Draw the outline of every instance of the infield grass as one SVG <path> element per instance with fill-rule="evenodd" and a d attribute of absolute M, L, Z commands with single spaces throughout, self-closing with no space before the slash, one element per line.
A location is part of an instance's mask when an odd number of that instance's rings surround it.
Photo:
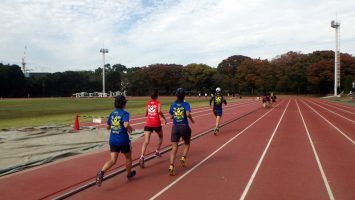
<path fill-rule="evenodd" d="M 34 98 L 28 99 L 4 99 L 0 100 L 0 129 L 9 128 L 28 127 L 44 125 L 67 125 L 72 124 L 76 112 L 80 117 L 80 122 L 92 120 L 92 117 L 107 117 L 113 109 L 114 98 Z M 149 97 L 127 97 L 128 101 L 126 109 L 132 116 L 145 114 L 145 105 Z M 186 97 L 186 101 L 190 103 L 192 108 L 199 106 L 205 106 L 209 105 L 209 98 L 204 98 Z M 167 111 L 170 104 L 175 98 L 173 97 L 160 97 L 159 100 L 162 104 L 163 111 Z"/>

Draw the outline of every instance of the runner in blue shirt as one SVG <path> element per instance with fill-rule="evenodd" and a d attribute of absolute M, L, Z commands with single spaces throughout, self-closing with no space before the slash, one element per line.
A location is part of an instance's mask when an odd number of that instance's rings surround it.
<path fill-rule="evenodd" d="M 170 159 L 169 174 L 174 177 L 175 173 L 175 161 L 176 155 L 178 148 L 178 144 L 181 137 L 184 141 L 184 147 L 183 154 L 180 160 L 182 167 L 186 167 L 186 157 L 189 151 L 190 145 L 191 131 L 188 120 L 189 118 L 192 123 L 194 123 L 191 113 L 190 104 L 184 101 L 185 96 L 185 92 L 183 88 L 178 88 L 176 91 L 177 100 L 171 104 L 169 112 L 173 121 L 172 131 L 171 135 L 172 149 Z"/>
<path fill-rule="evenodd" d="M 114 107 L 115 105 L 115 110 L 112 111 L 108 118 L 107 123 L 107 129 L 110 130 L 110 135 L 109 142 L 111 155 L 111 159 L 105 163 L 101 170 L 97 173 L 96 182 L 97 186 L 101 186 L 104 177 L 104 173 L 112 167 L 117 161 L 118 156 L 120 152 L 125 155 L 126 161 L 127 178 L 130 179 L 134 177 L 137 171 L 132 170 L 131 146 L 130 141 L 128 134 L 132 132 L 133 130 L 129 123 L 129 113 L 124 110 L 127 102 L 126 98 L 122 94 L 115 97 Z"/>
<path fill-rule="evenodd" d="M 210 108 L 212 104 L 213 101 L 213 112 L 216 118 L 216 123 L 214 131 L 214 135 L 218 135 L 216 134 L 219 133 L 219 128 L 220 122 L 222 115 L 222 104 L 224 104 L 226 105 L 227 103 L 222 94 L 221 90 L 222 89 L 218 87 L 217 86 L 215 95 L 210 99 Z"/>

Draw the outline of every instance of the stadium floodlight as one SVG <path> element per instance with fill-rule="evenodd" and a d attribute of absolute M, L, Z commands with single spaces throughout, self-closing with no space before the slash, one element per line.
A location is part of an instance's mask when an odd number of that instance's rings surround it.
<path fill-rule="evenodd" d="M 334 71 L 334 96 L 337 96 L 337 92 L 338 86 L 340 89 L 340 61 L 339 44 L 339 31 L 340 23 L 336 21 L 332 20 L 331 23 L 331 27 L 335 29 L 335 49 L 335 54 Z"/>
<path fill-rule="evenodd" d="M 102 78 L 103 76 L 102 81 L 102 85 L 103 87 L 102 92 L 103 94 L 101 95 L 106 96 L 104 95 L 105 93 L 105 54 L 108 53 L 108 49 L 102 48 L 100 49 L 100 53 L 102 53 L 103 57 L 103 65 Z"/>

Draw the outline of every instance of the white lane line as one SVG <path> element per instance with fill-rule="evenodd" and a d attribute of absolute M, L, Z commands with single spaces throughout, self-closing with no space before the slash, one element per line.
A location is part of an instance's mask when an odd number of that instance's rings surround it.
<path fill-rule="evenodd" d="M 355 123 L 355 121 L 352 120 L 348 118 L 337 113 L 322 106 L 313 102 L 311 102 L 309 103 L 315 104 L 315 105 L 324 109 L 334 114 L 339 116 L 340 117 L 345 119 L 353 123 Z"/>
<path fill-rule="evenodd" d="M 236 135 L 229 140 L 212 153 L 205 158 L 193 167 L 178 178 L 160 191 L 152 197 L 148 199 L 150 200 L 153 200 L 160 196 L 162 194 L 177 183 L 194 170 L 198 167 L 205 162 L 214 155 L 239 136 L 251 127 L 256 123 L 263 118 L 272 111 L 275 109 L 273 108 L 267 112 L 260 117 L 245 128 Z"/>
<path fill-rule="evenodd" d="M 297 99 L 296 102 L 298 109 L 300 115 L 303 122 L 303 124 L 307 133 L 308 138 L 310 142 L 313 152 L 319 168 L 321 175 L 327 191 L 328 193 L 329 199 L 333 200 L 335 199 L 329 184 L 327 178 L 325 174 L 321 163 L 318 155 L 311 137 L 307 126 L 301 111 L 298 104 Z"/>
<path fill-rule="evenodd" d="M 226 111 L 227 110 L 230 110 L 232 108 L 241 107 L 247 105 L 249 105 L 255 103 L 255 101 L 243 101 L 243 103 L 234 103 L 224 107 Z M 196 112 L 193 112 L 193 114 L 195 114 L 203 112 L 210 112 L 211 110 L 209 106 L 205 106 L 207 107 L 200 108 L 195 110 L 199 110 L 204 109 L 204 110 Z M 131 122 L 136 121 L 141 119 L 145 119 L 147 117 L 140 117 L 136 118 L 130 119 Z M 138 122 L 130 125 L 135 125 L 144 124 L 145 122 L 144 120 L 143 122 Z M 102 123 L 98 125 L 101 126 L 106 126 L 106 123 Z M 84 125 L 88 123 L 88 124 L 92 122 L 83 122 Z M 169 114 L 167 111 L 164 115 Z M 172 122 L 167 123 L 168 124 Z"/>
<path fill-rule="evenodd" d="M 318 103 L 328 106 L 335 108 L 339 110 L 341 110 L 348 113 L 355 115 L 355 113 L 348 110 L 343 109 L 338 107 L 339 106 L 334 106 L 333 104 L 322 102 L 324 101 L 317 101 L 311 100 L 313 101 L 310 101 L 314 103 L 315 101 L 318 105 Z"/>
<path fill-rule="evenodd" d="M 302 100 L 301 100 L 303 104 L 304 104 L 310 108 L 317 114 L 321 117 L 329 124 L 333 127 L 339 132 L 346 138 L 354 145 L 355 145 L 355 141 L 352 140 L 348 135 L 343 132 L 328 120 L 314 109 L 305 102 Z"/>
<path fill-rule="evenodd" d="M 223 110 L 223 111 L 227 111 L 233 109 L 243 107 L 251 104 L 253 103 L 247 103 L 245 104 L 237 104 L 240 106 L 236 106 L 230 107 L 228 108 Z M 211 114 L 212 110 L 210 109 L 207 110 L 202 112 L 207 112 L 208 110 L 208 113 L 195 116 L 193 115 L 193 118 L 196 118 L 208 115 L 213 115 Z M 147 122 L 143 121 L 145 122 L 142 122 L 131 124 L 132 126 L 137 125 L 144 124 Z M 168 122 L 166 125 L 170 124 L 173 122 Z M 197 112 L 195 113 L 191 113 L 194 114 L 198 113 Z M 165 124 L 162 124 L 163 127 Z M 199 113 L 201 113 L 200 111 Z"/>
<path fill-rule="evenodd" d="M 350 105 L 345 105 L 341 103 L 336 103 L 331 101 L 323 100 L 319 99 L 325 103 L 332 104 L 330 105 L 338 106 L 352 110 L 355 110 L 355 107 L 354 107 Z"/>
<path fill-rule="evenodd" d="M 254 179 L 265 156 L 272 141 L 284 116 L 287 109 L 291 100 L 289 100 L 286 107 L 281 116 L 274 130 L 272 135 L 269 140 L 267 145 L 264 150 L 264 151 L 261 156 L 250 178 L 240 198 L 240 200 L 244 200 L 249 190 Z"/>
<path fill-rule="evenodd" d="M 240 105 L 249 104 L 255 101 L 244 101 L 240 103 L 236 102 L 235 104 L 234 102 L 229 105 L 223 107 L 225 108 L 232 107 Z M 211 108 L 208 106 L 202 106 L 204 107 L 199 107 L 193 110 L 195 114 L 197 113 L 206 112 L 206 108 L 207 109 Z M 139 117 L 131 119 L 130 121 L 141 120 L 139 119 L 144 119 L 146 118 L 144 115 L 143 117 Z M 166 112 L 162 114 L 164 114 L 165 115 L 170 113 L 168 112 Z M 201 110 L 203 111 L 200 111 Z M 198 112 L 195 112 L 196 111 Z"/>
<path fill-rule="evenodd" d="M 231 106 L 229 106 L 229 108 L 224 109 L 224 111 L 228 111 L 233 109 L 242 107 L 253 104 L 253 102 L 250 103 L 238 104 Z M 204 111 L 193 113 L 194 114 L 204 112 L 208 112 L 208 113 L 195 116 L 192 117 L 197 118 L 208 115 L 211 115 L 212 110 L 210 109 L 209 109 Z M 142 122 L 140 122 L 131 124 L 131 126 L 137 126 L 135 125 L 145 124 L 146 122 L 144 121 Z M 162 124 L 162 126 L 164 126 L 172 123 L 173 122 L 169 122 L 166 124 Z M 105 128 L 106 124 L 101 124 L 98 126 L 104 126 Z M 256 103 L 255 101 L 254 103 Z"/>

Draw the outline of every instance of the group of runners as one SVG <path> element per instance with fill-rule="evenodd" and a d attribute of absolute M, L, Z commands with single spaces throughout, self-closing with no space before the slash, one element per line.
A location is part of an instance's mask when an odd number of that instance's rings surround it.
<path fill-rule="evenodd" d="M 129 122 L 130 115 L 125 109 L 127 102 L 126 96 L 120 95 L 115 97 L 114 105 L 115 109 L 109 114 L 107 122 L 107 128 L 110 132 L 109 144 L 110 148 L 110 160 L 108 160 L 98 172 L 96 178 L 96 185 L 101 186 L 104 178 L 104 174 L 114 165 L 116 164 L 119 153 L 121 153 L 125 156 L 127 176 L 129 180 L 136 175 L 136 171 L 132 169 L 132 160 L 131 143 L 128 135 L 134 131 Z M 172 149 L 170 155 L 170 161 L 168 171 L 171 176 L 176 175 L 175 168 L 175 161 L 178 148 L 178 144 L 181 138 L 184 142 L 183 152 L 179 160 L 182 167 L 186 167 L 186 159 L 190 149 L 191 129 L 188 122 L 194 123 L 195 122 L 191 114 L 191 108 L 189 103 L 185 101 L 185 90 L 179 87 L 176 91 L 176 100 L 171 103 L 169 113 L 172 120 L 171 141 Z M 141 151 L 141 155 L 139 161 L 140 168 L 145 168 L 145 157 L 147 146 L 149 145 L 151 134 L 155 131 L 159 138 L 158 144 L 155 153 L 154 153 L 156 157 L 161 157 L 160 149 L 163 141 L 163 132 L 161 122 L 161 118 L 163 119 L 165 124 L 167 124 L 167 120 L 162 111 L 161 104 L 158 100 L 158 90 L 153 89 L 151 93 L 151 98 L 146 105 L 146 123 L 144 129 L 144 135 L 145 139 Z M 213 133 L 217 135 L 219 132 L 220 121 L 222 116 L 222 105 L 227 103 L 222 94 L 221 88 L 216 88 L 216 92 L 210 100 L 210 108 L 213 102 L 213 113 L 217 119 Z"/>
<path fill-rule="evenodd" d="M 260 98 L 261 97 L 257 97 L 257 99 L 261 99 L 261 101 L 263 105 L 264 108 L 268 108 L 272 106 L 270 105 L 275 102 L 276 102 L 276 98 L 278 98 L 272 93 L 268 93 L 266 94 Z"/>

